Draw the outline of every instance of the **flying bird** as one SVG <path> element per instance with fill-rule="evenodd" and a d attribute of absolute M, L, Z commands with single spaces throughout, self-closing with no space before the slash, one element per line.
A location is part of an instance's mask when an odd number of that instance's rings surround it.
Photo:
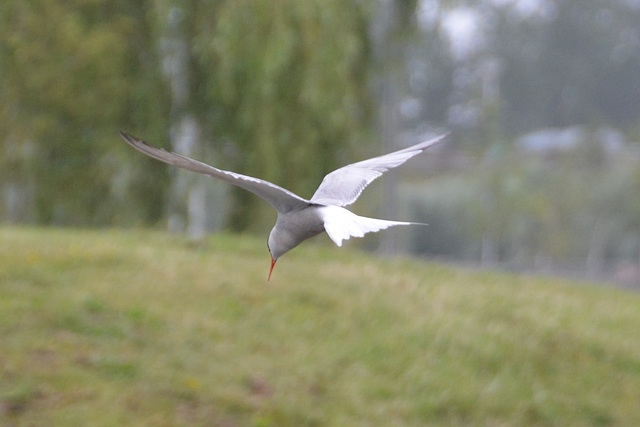
<path fill-rule="evenodd" d="M 344 208 L 355 202 L 367 185 L 387 171 L 398 166 L 432 146 L 443 141 L 449 134 L 445 134 L 409 147 L 388 154 L 351 164 L 338 169 L 326 175 L 311 199 L 307 200 L 273 183 L 257 178 L 216 168 L 196 160 L 159 148 L 126 133 L 120 132 L 121 137 L 135 149 L 157 160 L 185 169 L 212 176 L 249 191 L 262 198 L 277 211 L 277 220 L 268 237 L 268 247 L 271 257 L 271 265 L 268 280 L 278 259 L 284 254 L 297 246 L 305 240 L 326 231 L 330 238 L 340 247 L 343 241 L 353 237 L 363 237 L 366 233 L 379 231 L 393 226 L 419 224 L 414 222 L 405 222 L 377 219 L 359 216 Z"/>

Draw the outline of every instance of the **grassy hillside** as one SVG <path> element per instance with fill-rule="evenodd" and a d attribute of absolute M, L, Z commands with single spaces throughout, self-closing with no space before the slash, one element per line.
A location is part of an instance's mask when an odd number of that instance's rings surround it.
<path fill-rule="evenodd" d="M 215 236 L 199 246 L 157 231 L 88 231 L 0 228 L 0 425 L 112 426 L 119 425 L 177 426 L 184 425 L 243 426 L 563 425 L 640 425 L 640 296 L 629 292 L 563 281 L 466 270 L 406 260 L 382 260 L 352 251 L 306 244 L 280 259 L 270 283 L 266 281 L 270 261 L 264 239 L 234 236 Z"/>

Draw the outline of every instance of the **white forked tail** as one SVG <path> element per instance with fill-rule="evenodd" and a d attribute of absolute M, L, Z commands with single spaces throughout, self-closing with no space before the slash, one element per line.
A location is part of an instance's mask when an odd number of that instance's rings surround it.
<path fill-rule="evenodd" d="M 363 237 L 366 233 L 375 232 L 395 226 L 400 225 L 427 225 L 420 223 L 393 221 L 377 219 L 359 216 L 341 207 L 333 206 L 321 207 L 321 215 L 324 222 L 324 228 L 331 239 L 340 247 L 342 244 L 343 240 L 347 240 L 351 237 Z"/>

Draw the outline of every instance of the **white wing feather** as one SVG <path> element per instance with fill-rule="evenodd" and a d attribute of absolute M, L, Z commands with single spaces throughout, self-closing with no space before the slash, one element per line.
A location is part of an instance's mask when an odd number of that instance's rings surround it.
<path fill-rule="evenodd" d="M 130 145 L 137 150 L 157 160 L 182 168 L 196 172 L 209 175 L 245 189 L 260 197 L 266 201 L 279 212 L 284 213 L 296 209 L 302 209 L 310 205 L 310 201 L 302 198 L 290 191 L 268 181 L 237 173 L 216 168 L 188 157 L 164 150 L 123 132 L 120 132 L 121 137 Z"/>
<path fill-rule="evenodd" d="M 310 200 L 313 203 L 323 205 L 346 206 L 355 202 L 365 188 L 369 184 L 388 170 L 399 166 L 416 155 L 421 153 L 426 149 L 444 140 L 449 134 L 444 134 L 435 138 L 398 151 L 345 166 L 327 174 Z"/>

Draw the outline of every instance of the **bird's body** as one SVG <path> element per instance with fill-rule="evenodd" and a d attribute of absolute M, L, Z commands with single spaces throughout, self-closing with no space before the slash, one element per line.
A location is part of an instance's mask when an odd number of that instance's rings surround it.
<path fill-rule="evenodd" d="M 147 155 L 160 161 L 196 172 L 210 175 L 247 190 L 264 199 L 278 212 L 277 220 L 268 238 L 268 245 L 272 260 L 269 277 L 278 258 L 304 241 L 325 231 L 338 246 L 351 237 L 361 237 L 370 232 L 376 232 L 393 226 L 415 224 L 417 223 L 393 221 L 362 217 L 352 213 L 343 207 L 354 203 L 366 186 L 389 169 L 399 166 L 410 158 L 422 152 L 427 148 L 441 142 L 447 134 L 389 154 L 351 164 L 333 171 L 326 176 L 312 197 L 308 200 L 300 197 L 286 189 L 264 180 L 220 169 L 175 153 L 169 152 L 151 145 L 142 140 L 122 132 L 121 136 L 129 145 Z"/>
<path fill-rule="evenodd" d="M 322 207 L 310 203 L 306 208 L 293 210 L 278 214 L 276 222 L 268 238 L 268 246 L 275 260 L 282 255 L 297 246 L 305 240 L 319 234 L 325 230 L 321 212 Z"/>

